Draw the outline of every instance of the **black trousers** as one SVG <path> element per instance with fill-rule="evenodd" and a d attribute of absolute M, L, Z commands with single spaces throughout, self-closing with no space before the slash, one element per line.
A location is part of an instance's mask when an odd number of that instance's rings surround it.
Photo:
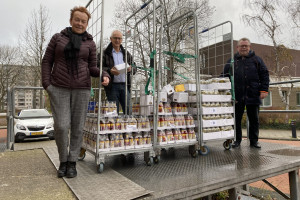
<path fill-rule="evenodd" d="M 126 86 L 125 87 L 125 83 L 111 83 L 113 84 L 111 89 L 109 92 L 107 89 L 106 94 L 108 101 L 115 101 L 117 106 L 117 112 L 119 115 L 119 104 L 121 104 L 122 110 L 125 115 L 125 100 L 126 102 L 125 91 L 126 93 L 125 89 L 127 89 L 127 114 L 130 114 L 130 93 Z"/>
<path fill-rule="evenodd" d="M 245 105 L 245 103 L 243 102 L 239 102 L 235 104 L 235 108 L 236 136 L 236 140 L 237 142 L 241 142 L 242 138 L 242 130 L 241 123 L 245 108 L 246 107 L 247 114 L 249 122 L 249 135 L 250 143 L 252 144 L 257 143 L 259 135 L 259 105 Z"/>

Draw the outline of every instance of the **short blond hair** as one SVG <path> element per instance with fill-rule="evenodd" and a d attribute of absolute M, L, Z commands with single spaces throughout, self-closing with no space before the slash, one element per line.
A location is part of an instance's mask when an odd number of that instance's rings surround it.
<path fill-rule="evenodd" d="M 73 16 L 76 11 L 82 12 L 86 14 L 87 14 L 88 18 L 88 21 L 91 17 L 91 14 L 89 12 L 85 7 L 81 6 L 75 6 L 74 8 L 70 10 L 70 20 L 72 20 Z"/>

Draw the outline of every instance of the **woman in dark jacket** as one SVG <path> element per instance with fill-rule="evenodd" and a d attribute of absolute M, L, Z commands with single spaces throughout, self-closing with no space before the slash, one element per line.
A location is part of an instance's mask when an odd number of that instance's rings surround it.
<path fill-rule="evenodd" d="M 233 148 L 239 147 L 242 139 L 242 135 L 241 122 L 244 111 L 246 106 L 248 120 L 249 118 L 249 133 L 250 145 L 251 147 L 260 148 L 260 145 L 258 144 L 259 128 L 259 105 L 261 104 L 261 100 L 268 96 L 269 80 L 269 73 L 267 68 L 263 61 L 260 57 L 255 55 L 254 51 L 250 50 L 250 42 L 248 38 L 243 38 L 239 40 L 237 48 L 238 52 L 234 57 L 234 85 L 236 101 L 235 108 L 236 132 L 236 140 L 233 146 Z M 228 76 L 232 74 L 230 61 L 225 65 L 223 73 L 224 76 Z"/>
<path fill-rule="evenodd" d="M 96 54 L 96 46 L 91 35 L 85 31 L 91 16 L 85 7 L 75 7 L 71 10 L 70 23 L 71 26 L 54 35 L 49 43 L 42 61 L 42 85 L 49 95 L 54 122 L 55 140 L 57 145 L 60 163 L 59 169 L 57 173 L 58 177 L 66 177 L 71 178 L 77 176 L 76 163 L 81 148 L 83 136 L 83 128 L 89 103 L 91 84 L 91 76 L 96 77 L 100 77 L 100 71 L 97 67 Z M 103 70 L 102 79 L 102 84 L 106 86 L 109 84 L 110 77 L 108 73 Z M 69 136 L 69 129 L 70 131 L 70 139 Z"/>

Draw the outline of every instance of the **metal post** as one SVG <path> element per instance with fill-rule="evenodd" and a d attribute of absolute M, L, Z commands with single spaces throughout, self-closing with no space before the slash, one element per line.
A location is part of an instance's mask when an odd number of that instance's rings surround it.
<path fill-rule="evenodd" d="M 294 120 L 292 120 L 291 123 L 292 134 L 292 138 L 297 138 L 296 127 L 296 121 Z"/>
<path fill-rule="evenodd" d="M 236 200 L 238 196 L 237 193 L 237 189 L 235 188 L 231 188 L 233 189 L 229 189 L 228 193 L 229 191 L 229 200 Z"/>
<path fill-rule="evenodd" d="M 295 200 L 293 199 L 297 200 L 295 199 L 300 199 L 300 191 L 299 186 L 300 188 L 299 179 L 299 170 L 300 169 L 289 172 L 289 177 L 290 193 L 290 199 Z"/>

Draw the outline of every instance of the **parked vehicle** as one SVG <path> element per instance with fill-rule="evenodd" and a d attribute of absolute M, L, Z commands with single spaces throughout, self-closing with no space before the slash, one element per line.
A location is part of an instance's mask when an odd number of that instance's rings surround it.
<path fill-rule="evenodd" d="M 24 141 L 25 138 L 47 137 L 52 140 L 54 139 L 54 129 L 53 125 L 54 123 L 53 118 L 46 109 L 23 109 L 19 114 L 20 119 L 16 119 L 15 121 L 14 130 L 15 138 L 15 142 L 20 142 Z"/>

